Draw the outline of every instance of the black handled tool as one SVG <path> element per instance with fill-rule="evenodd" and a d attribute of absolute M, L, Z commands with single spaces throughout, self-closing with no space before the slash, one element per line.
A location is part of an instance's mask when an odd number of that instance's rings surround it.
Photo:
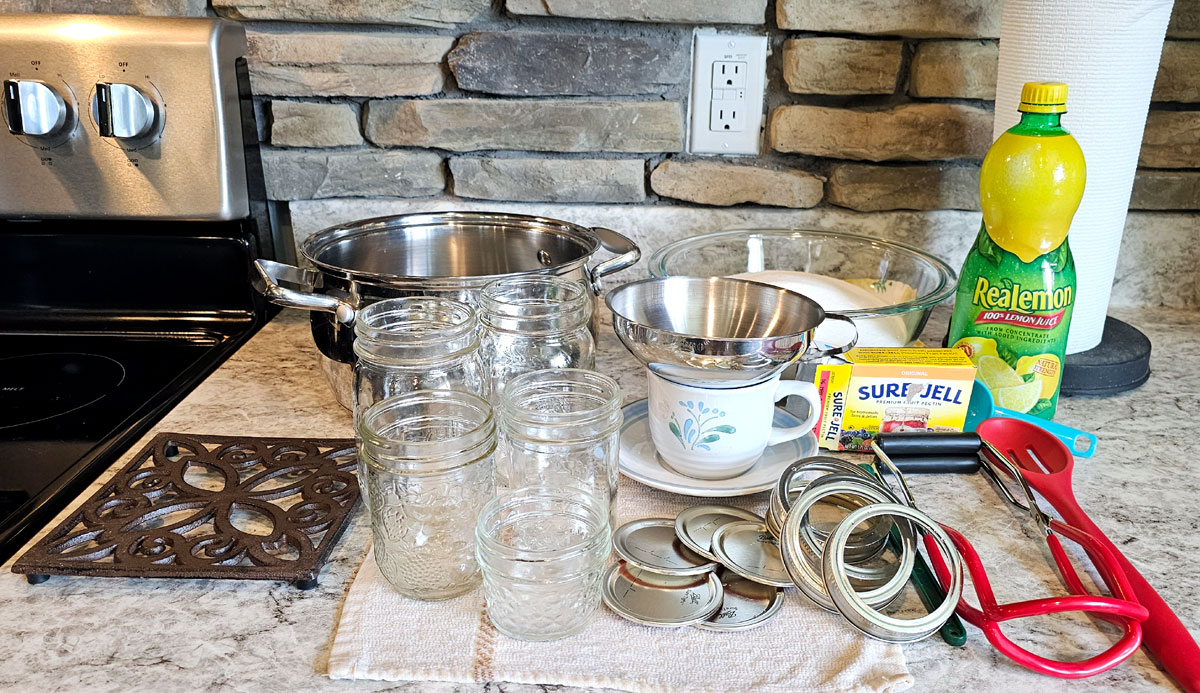
<path fill-rule="evenodd" d="M 878 445 L 889 457 L 923 455 L 977 455 L 982 445 L 980 437 L 975 433 L 902 432 L 904 433 L 882 433 L 875 438 Z"/>
<path fill-rule="evenodd" d="M 970 474 L 979 470 L 978 453 L 982 444 L 978 434 L 971 433 L 905 432 L 901 433 L 884 433 L 877 436 L 875 442 L 880 448 L 903 473 L 919 474 L 955 473 Z"/>
<path fill-rule="evenodd" d="M 888 455 L 891 460 L 902 473 L 909 474 L 971 474 L 979 470 L 980 463 L 977 455 L 968 455 L 937 454 L 933 455 L 918 455 L 910 456 Z"/>

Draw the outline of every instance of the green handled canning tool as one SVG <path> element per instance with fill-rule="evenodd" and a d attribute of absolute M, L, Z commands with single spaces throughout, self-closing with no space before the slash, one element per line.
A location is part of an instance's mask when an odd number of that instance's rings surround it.
<path fill-rule="evenodd" d="M 946 599 L 946 594 L 923 556 L 917 551 L 910 579 L 926 609 L 932 610 L 939 606 Z M 964 646 L 967 640 L 967 631 L 957 614 L 952 614 L 939 630 L 942 639 L 951 646 L 960 647 Z M 898 554 L 902 551 L 901 537 L 898 528 L 893 524 L 889 534 L 888 547 Z M 860 464 L 859 466 L 878 477 L 878 473 L 872 464 Z"/>
<path fill-rule="evenodd" d="M 943 602 L 946 596 L 936 577 L 922 555 L 917 553 L 910 579 L 926 609 L 933 610 Z M 967 632 L 962 622 L 956 614 L 952 614 L 939 630 L 940 635 L 946 643 L 956 647 L 963 647 L 967 640 Z M 901 538 L 898 530 L 894 524 L 889 533 L 889 547 L 899 555 L 901 549 Z"/>

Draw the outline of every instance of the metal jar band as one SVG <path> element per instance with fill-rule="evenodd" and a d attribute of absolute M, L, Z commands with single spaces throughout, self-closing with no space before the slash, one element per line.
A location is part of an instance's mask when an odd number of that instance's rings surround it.
<path fill-rule="evenodd" d="M 808 510 L 824 498 L 840 494 L 861 496 L 875 503 L 894 504 L 897 500 L 891 493 L 869 480 L 845 475 L 833 475 L 819 485 L 810 485 L 793 506 L 784 523 L 780 545 L 785 568 L 798 588 L 822 608 L 836 612 L 837 608 L 826 588 L 820 565 L 812 564 L 806 557 L 804 527 Z M 915 543 L 912 527 L 908 522 L 896 523 L 901 539 L 900 559 L 896 569 L 885 583 L 878 587 L 857 595 L 864 602 L 876 608 L 888 604 L 900 594 L 908 580 L 914 564 Z M 855 527 L 850 525 L 847 534 Z"/>
<path fill-rule="evenodd" d="M 871 637 L 893 643 L 915 642 L 935 633 L 955 611 L 963 590 L 963 561 L 950 538 L 940 526 L 925 514 L 909 506 L 896 503 L 878 503 L 861 508 L 848 515 L 835 530 L 825 547 L 822 562 L 822 577 L 828 595 L 838 611 L 854 626 Z M 942 603 L 924 616 L 914 619 L 895 618 L 879 612 L 863 595 L 856 593 L 847 573 L 843 551 L 855 526 L 871 519 L 884 516 L 908 520 L 897 525 L 901 527 L 915 525 L 937 544 L 950 566 L 952 580 Z"/>
<path fill-rule="evenodd" d="M 874 481 L 870 474 L 859 466 L 841 459 L 827 456 L 816 456 L 802 459 L 791 464 L 782 474 L 771 495 L 768 512 L 764 523 L 772 534 L 779 538 L 783 524 L 793 503 L 812 481 L 797 480 L 799 476 L 808 472 L 819 472 L 855 476 Z M 882 534 L 872 531 L 877 528 L 873 525 L 866 530 L 860 530 L 853 535 L 847 550 L 847 556 L 854 562 L 867 561 L 881 554 L 885 550 L 886 532 Z M 822 544 L 828 537 L 828 532 L 806 524 L 806 535 Z M 854 504 L 854 497 L 834 497 L 829 500 L 843 505 Z M 821 549 L 813 542 L 808 542 L 818 554 Z"/>

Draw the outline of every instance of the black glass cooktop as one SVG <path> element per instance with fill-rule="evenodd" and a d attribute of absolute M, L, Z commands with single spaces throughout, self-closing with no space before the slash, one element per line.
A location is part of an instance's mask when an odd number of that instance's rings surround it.
<path fill-rule="evenodd" d="M 20 546 L 7 546 L 5 539 L 25 534 L 23 524 L 43 525 L 58 508 L 46 503 L 52 496 L 79 491 L 113 461 L 111 452 L 118 454 L 139 435 L 139 422 L 155 419 L 177 401 L 240 341 L 219 333 L 198 332 L 173 334 L 106 334 L 0 335 L 0 561 Z"/>
<path fill-rule="evenodd" d="M 0 563 L 8 558 L 126 451 L 136 440 L 255 332 L 274 313 L 250 286 L 250 262 L 260 255 L 250 222 L 135 223 L 0 221 L 0 255 L 20 269 L 6 277 L 0 297 Z"/>
<path fill-rule="evenodd" d="M 271 216 L 265 196 L 246 62 L 239 58 L 236 65 L 248 207 L 243 217 L 227 220 L 88 218 L 40 219 L 17 213 L 0 219 L 0 256 L 6 264 L 0 291 L 0 563 L 17 551 L 171 409 L 277 312 L 249 285 L 255 258 L 275 258 Z M 105 191 L 82 188 L 65 192 L 77 198 L 81 211 L 96 207 L 88 196 Z M 169 185 L 157 193 L 173 194 Z"/>

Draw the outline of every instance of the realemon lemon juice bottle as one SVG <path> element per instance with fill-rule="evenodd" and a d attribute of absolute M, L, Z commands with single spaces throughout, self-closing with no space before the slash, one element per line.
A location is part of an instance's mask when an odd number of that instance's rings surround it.
<path fill-rule="evenodd" d="M 991 389 L 998 405 L 1051 420 L 1056 410 L 1062 367 L 1076 290 L 1074 261 L 1067 240 L 1070 224 L 1082 197 L 1085 181 L 1085 161 L 1077 141 L 1059 124 L 1068 96 L 1066 83 L 1025 83 L 1019 108 L 1021 121 L 996 139 L 982 163 L 980 185 L 983 225 L 963 267 L 957 290 L 948 343 L 964 350 L 978 368 L 978 377 Z"/>

